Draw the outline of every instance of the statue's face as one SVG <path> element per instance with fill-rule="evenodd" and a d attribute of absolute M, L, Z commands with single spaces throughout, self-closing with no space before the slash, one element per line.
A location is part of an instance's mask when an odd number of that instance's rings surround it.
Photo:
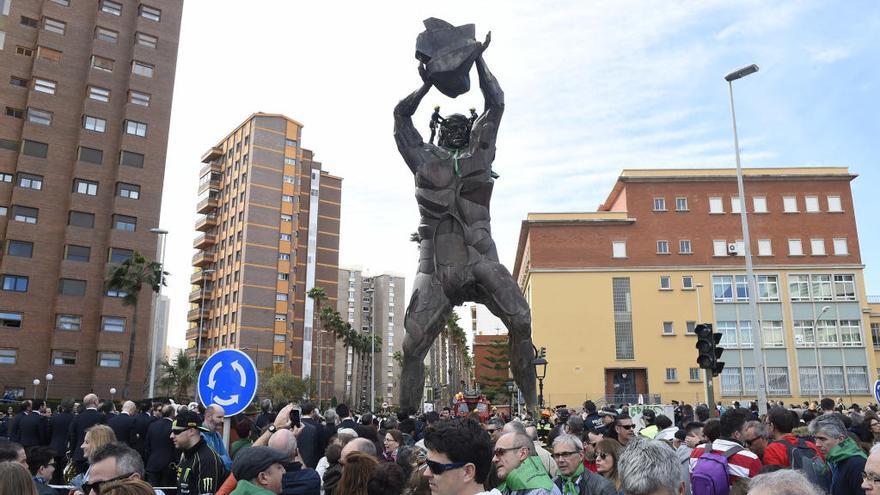
<path fill-rule="evenodd" d="M 446 118 L 441 124 L 439 138 L 438 142 L 440 146 L 451 149 L 463 149 L 469 144 L 470 126 L 470 120 L 459 114 L 455 114 Z"/>

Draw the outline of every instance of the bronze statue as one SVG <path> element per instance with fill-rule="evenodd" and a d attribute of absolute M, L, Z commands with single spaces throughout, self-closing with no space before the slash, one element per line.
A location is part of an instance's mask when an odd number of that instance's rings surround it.
<path fill-rule="evenodd" d="M 495 175 L 492 170 L 497 132 L 504 107 L 503 92 L 484 61 L 483 53 L 491 41 L 491 32 L 482 44 L 474 40 L 473 25 L 454 27 L 438 19 L 425 20 L 426 31 L 419 36 L 417 56 L 423 85 L 400 102 L 394 110 L 396 144 L 415 179 L 416 197 L 421 217 L 418 229 L 420 257 L 412 295 L 406 313 L 400 400 L 401 407 L 415 409 L 420 406 L 424 384 L 424 359 L 454 307 L 468 301 L 482 303 L 503 321 L 509 332 L 509 352 L 512 372 L 530 410 L 536 406 L 534 350 L 531 338 L 531 319 L 529 307 L 508 270 L 500 263 L 490 231 L 490 203 Z M 484 112 L 474 120 L 461 114 L 450 115 L 440 122 L 438 144 L 425 143 L 413 124 L 412 118 L 420 102 L 433 85 L 452 98 L 469 90 L 468 72 L 472 64 L 476 65 L 480 86 L 485 102 Z"/>

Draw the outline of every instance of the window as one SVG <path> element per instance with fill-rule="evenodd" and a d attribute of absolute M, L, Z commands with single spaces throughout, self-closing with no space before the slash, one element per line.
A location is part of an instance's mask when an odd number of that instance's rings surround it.
<path fill-rule="evenodd" d="M 43 181 L 43 177 L 38 175 L 23 173 L 18 173 L 18 186 L 27 189 L 42 190 Z"/>
<path fill-rule="evenodd" d="M 131 166 L 139 168 L 143 168 L 144 162 L 144 155 L 139 153 L 123 150 L 120 156 L 120 162 L 122 165 Z"/>
<path fill-rule="evenodd" d="M 847 238 L 834 238 L 833 243 L 834 255 L 839 256 L 844 256 L 850 254 L 848 253 Z"/>
<path fill-rule="evenodd" d="M 719 257 L 722 256 L 727 256 L 727 244 L 726 240 L 713 240 L 713 256 Z"/>
<path fill-rule="evenodd" d="M 53 113 L 48 111 L 28 107 L 28 121 L 35 124 L 44 125 L 51 125 Z"/>
<path fill-rule="evenodd" d="M 29 282 L 29 278 L 27 276 L 9 275 L 3 275 L 3 281 L 2 290 L 6 291 L 21 292 L 27 292 Z"/>
<path fill-rule="evenodd" d="M 103 160 L 103 151 L 86 147 L 79 147 L 78 160 L 83 162 L 101 165 Z"/>
<path fill-rule="evenodd" d="M 281 214 L 280 217 L 281 221 L 284 222 L 291 222 L 293 217 L 292 216 L 292 215 L 285 214 Z"/>
<path fill-rule="evenodd" d="M 16 49 L 16 54 L 21 55 L 28 57 L 34 56 L 33 55 L 33 49 L 28 47 L 21 46 L 17 46 Z"/>
<path fill-rule="evenodd" d="M 665 276 L 660 276 L 660 289 L 663 290 L 671 290 L 671 277 L 669 276 L 663 275 Z"/>
<path fill-rule="evenodd" d="M 43 29 L 46 31 L 52 32 L 57 34 L 64 35 L 66 28 L 66 23 L 58 20 L 47 17 L 43 17 Z"/>
<path fill-rule="evenodd" d="M 736 321 L 718 321 L 715 326 L 716 330 L 722 337 L 719 343 L 720 346 L 727 348 L 734 348 L 738 346 L 737 335 L 737 328 Z"/>
<path fill-rule="evenodd" d="M 288 139 L 286 139 L 286 146 L 292 147 L 296 147 L 298 143 L 297 142 L 296 140 Z"/>
<path fill-rule="evenodd" d="M 676 200 L 676 211 L 688 211 L 688 202 L 687 197 L 677 197 Z"/>
<path fill-rule="evenodd" d="M 784 196 L 783 201 L 784 213 L 798 213 L 797 204 L 797 200 L 795 196 Z"/>
<path fill-rule="evenodd" d="M 869 389 L 868 375 L 866 367 L 858 366 L 847 366 L 846 369 L 848 388 L 848 393 L 859 393 L 861 394 L 868 393 Z"/>
<path fill-rule="evenodd" d="M 720 378 L 721 386 L 721 395 L 740 395 L 742 392 L 742 376 L 739 368 L 725 367 L 722 371 Z"/>
<path fill-rule="evenodd" d="M 692 254 L 692 250 L 691 241 L 689 240 L 680 240 L 679 243 L 679 254 Z"/>
<path fill-rule="evenodd" d="M 110 91 L 111 90 L 94 86 L 88 86 L 88 98 L 94 100 L 102 102 L 109 102 L 110 96 Z"/>
<path fill-rule="evenodd" d="M 95 39 L 111 43 L 116 44 L 118 40 L 118 32 L 116 31 L 105 28 L 98 26 L 95 30 Z"/>
<path fill-rule="evenodd" d="M 772 249 L 772 245 L 770 239 L 760 239 L 757 241 L 758 247 L 758 256 L 773 256 Z"/>
<path fill-rule="evenodd" d="M 87 228 L 94 228 L 94 214 L 85 212 L 74 211 L 70 211 L 68 225 Z"/>
<path fill-rule="evenodd" d="M 17 360 L 17 349 L 0 348 L 0 364 L 16 364 Z"/>
<path fill-rule="evenodd" d="M 132 62 L 132 74 L 138 75 L 149 78 L 153 78 L 154 69 L 154 65 L 147 64 L 136 60 Z"/>
<path fill-rule="evenodd" d="M 138 185 L 123 183 L 117 183 L 117 194 L 121 197 L 135 200 L 139 199 L 140 189 Z"/>
<path fill-rule="evenodd" d="M 85 115 L 83 118 L 83 127 L 84 129 L 101 133 L 105 132 L 106 128 L 106 120 L 96 117 Z"/>
<path fill-rule="evenodd" d="M 65 250 L 65 258 L 66 260 L 82 262 L 88 262 L 90 258 L 90 247 L 86 246 L 70 245 L 66 245 Z"/>
<path fill-rule="evenodd" d="M 673 322 L 669 321 L 664 321 L 662 327 L 662 331 L 663 335 L 674 335 L 674 331 Z"/>
<path fill-rule="evenodd" d="M 82 317 L 79 315 L 64 314 L 60 314 L 56 316 L 56 330 L 73 331 L 79 331 L 81 328 L 81 323 Z"/>
<path fill-rule="evenodd" d="M 788 242 L 789 256 L 803 256 L 803 248 L 801 239 L 789 239 Z"/>
<path fill-rule="evenodd" d="M 660 241 L 656 241 L 657 254 L 670 254 L 669 251 L 669 245 L 668 241 L 664 240 Z"/>
<path fill-rule="evenodd" d="M 276 301 L 287 301 L 288 299 L 288 294 L 284 293 L 276 293 Z"/>
<path fill-rule="evenodd" d="M 693 277 L 691 276 L 682 276 L 682 289 L 694 289 Z"/>
<path fill-rule="evenodd" d="M 53 350 L 52 355 L 52 364 L 55 366 L 74 366 L 76 362 L 77 351 L 57 350 Z"/>
<path fill-rule="evenodd" d="M 134 232 L 136 229 L 137 220 L 136 217 L 126 216 L 127 215 L 113 214 L 113 228 L 117 230 L 121 230 L 130 232 Z"/>
<path fill-rule="evenodd" d="M 666 368 L 666 381 L 669 382 L 676 382 L 678 381 L 677 372 L 677 368 Z"/>
<path fill-rule="evenodd" d="M 820 212 L 819 201 L 818 196 L 805 196 L 805 202 L 806 212 L 811 213 L 816 213 Z"/>
<path fill-rule="evenodd" d="M 126 133 L 132 135 L 142 137 L 146 137 L 147 131 L 147 124 L 145 123 L 129 120 L 125 120 L 126 128 Z"/>
<path fill-rule="evenodd" d="M 291 239 L 291 234 L 281 233 L 280 236 L 280 240 L 283 241 L 290 241 Z"/>
<path fill-rule="evenodd" d="M 94 55 L 92 55 L 91 60 L 91 67 L 100 70 L 108 72 L 113 72 L 114 60 Z"/>
<path fill-rule="evenodd" d="M 6 115 L 14 118 L 21 119 L 22 119 L 24 115 L 24 111 L 23 110 L 7 106 L 5 111 Z"/>
<path fill-rule="evenodd" d="M 831 301 L 833 298 L 832 276 L 825 274 L 815 274 L 810 277 L 811 285 L 811 290 L 813 299 L 821 301 Z"/>
<path fill-rule="evenodd" d="M 842 205 L 840 196 L 827 196 L 827 202 L 828 212 L 842 212 Z"/>
<path fill-rule="evenodd" d="M 871 323 L 870 326 L 873 345 L 875 350 L 880 350 L 880 323 Z"/>
<path fill-rule="evenodd" d="M 20 328 L 22 321 L 22 315 L 19 313 L 0 311 L 0 327 L 9 328 Z"/>
<path fill-rule="evenodd" d="M 282 195 L 281 199 L 282 199 L 283 202 L 287 202 L 289 203 L 293 202 L 293 196 L 289 195 Z"/>
<path fill-rule="evenodd" d="M 118 317 L 112 316 L 102 316 L 101 331 L 121 333 L 125 331 L 125 326 L 126 322 L 125 318 Z"/>
<path fill-rule="evenodd" d="M 38 78 L 34 78 L 34 91 L 49 94 L 54 95 L 56 91 L 56 87 L 57 83 L 54 81 Z"/>
<path fill-rule="evenodd" d="M 89 181 L 82 179 L 74 179 L 74 192 L 87 195 L 96 196 L 97 194 L 98 184 L 97 182 Z"/>
<path fill-rule="evenodd" d="M 759 196 L 755 196 L 753 199 L 753 209 L 754 213 L 768 213 L 766 197 Z"/>
<path fill-rule="evenodd" d="M 13 175 L 12 174 L 4 173 L 0 173 L 0 182 L 12 183 L 13 179 Z"/>
<path fill-rule="evenodd" d="M 824 387 L 824 391 L 827 393 L 842 393 L 845 391 L 843 371 L 843 367 L 839 366 L 822 366 L 822 376 Z"/>
<path fill-rule="evenodd" d="M 743 240 L 737 240 L 735 241 L 736 251 L 736 255 L 739 256 L 744 256 L 745 254 L 745 245 Z"/>
<path fill-rule="evenodd" d="M 98 352 L 98 367 L 120 368 L 122 359 L 122 352 Z"/>
<path fill-rule="evenodd" d="M 128 249 L 116 248 L 111 247 L 109 251 L 109 256 L 108 261 L 112 264 L 118 264 L 123 262 L 132 258 L 133 254 L 133 251 Z"/>
<path fill-rule="evenodd" d="M 287 320 L 287 314 L 277 313 L 275 315 L 275 321 L 278 322 L 283 322 Z"/>
<path fill-rule="evenodd" d="M 291 259 L 290 258 L 290 255 L 285 253 L 279 253 L 279 260 L 283 260 L 282 261 Z"/>
<path fill-rule="evenodd" d="M 23 87 L 25 88 L 29 86 L 29 80 L 27 79 L 22 78 L 14 76 L 10 76 L 10 85 L 18 87 Z"/>
<path fill-rule="evenodd" d="M 272 360 L 273 364 L 283 364 L 284 362 L 284 356 L 282 355 L 273 355 Z"/>
<path fill-rule="evenodd" d="M 811 254 L 814 256 L 822 256 L 826 255 L 825 248 L 824 239 L 811 239 Z"/>
<path fill-rule="evenodd" d="M 161 17 L 161 12 L 159 9 L 142 4 L 139 7 L 139 14 L 140 16 L 152 21 L 159 22 Z"/>
<path fill-rule="evenodd" d="M 32 224 L 36 224 L 38 217 L 38 209 L 28 207 L 13 205 L 13 219 L 16 221 Z"/>
<path fill-rule="evenodd" d="M 736 214 L 740 214 L 741 212 L 741 208 L 740 197 L 736 196 L 738 197 L 732 197 L 730 198 L 731 206 L 731 213 Z"/>
<path fill-rule="evenodd" d="M 278 280 L 283 281 L 289 280 L 289 274 L 285 273 L 278 273 Z"/>
<path fill-rule="evenodd" d="M 836 323 L 834 321 L 826 320 L 818 320 L 816 326 L 816 332 L 819 345 L 825 347 L 837 347 L 839 342 Z"/>
<path fill-rule="evenodd" d="M 283 175 L 283 182 L 293 184 L 295 183 L 295 177 L 293 176 L 287 175 Z"/>
<path fill-rule="evenodd" d="M 626 251 L 626 241 L 612 241 L 612 258 L 627 258 Z"/>
<path fill-rule="evenodd" d="M 767 379 L 767 390 L 769 395 L 789 395 L 790 391 L 788 378 L 789 374 L 789 369 L 786 367 L 766 367 Z"/>
<path fill-rule="evenodd" d="M 141 32 L 136 32 L 135 38 L 137 44 L 151 48 L 157 48 L 158 39 L 157 37 Z"/>
<path fill-rule="evenodd" d="M 616 359 L 634 359 L 634 349 L 633 334 L 630 279 L 625 277 L 612 278 L 612 297 L 614 313 L 615 343 Z"/>
<path fill-rule="evenodd" d="M 147 107 L 149 107 L 151 95 L 146 93 L 130 90 L 129 93 L 129 102 L 132 104 Z"/>
<path fill-rule="evenodd" d="M 10 240 L 7 241 L 7 247 L 6 251 L 9 256 L 14 256 L 18 257 L 31 258 L 33 254 L 33 243 L 28 241 Z"/>
<path fill-rule="evenodd" d="M 108 14 L 117 16 L 121 16 L 123 6 L 119 3 L 109 0 L 101 0 L 100 5 L 101 11 Z"/>
<path fill-rule="evenodd" d="M 127 292 L 120 290 L 107 290 L 105 294 L 106 294 L 107 297 L 122 298 L 126 297 L 127 296 Z"/>
<path fill-rule="evenodd" d="M 659 197 L 661 198 L 654 198 L 653 203 L 653 210 L 656 211 L 666 211 L 666 207 L 665 198 Z"/>
<path fill-rule="evenodd" d="M 840 320 L 839 324 L 840 344 L 845 347 L 860 347 L 863 345 L 861 336 L 859 320 Z"/>
<path fill-rule="evenodd" d="M 59 294 L 73 296 L 84 296 L 86 289 L 86 280 L 81 280 L 61 278 L 59 282 Z"/>
<path fill-rule="evenodd" d="M 28 27 L 37 28 L 39 25 L 39 20 L 24 16 L 21 16 L 20 20 L 20 24 L 21 24 Z"/>
<path fill-rule="evenodd" d="M 757 275 L 757 288 L 760 302 L 778 302 L 779 300 L 778 277 L 775 275 Z"/>
<path fill-rule="evenodd" d="M 813 366 L 799 367 L 799 377 L 801 392 L 801 394 L 814 394 L 818 395 L 820 389 L 817 368 Z"/>
<path fill-rule="evenodd" d="M 836 300 L 851 301 L 856 301 L 856 292 L 854 275 L 838 274 L 833 276 L 834 284 L 834 294 Z"/>
<path fill-rule="evenodd" d="M 701 381 L 700 370 L 700 368 L 695 368 L 691 367 L 690 369 L 689 367 L 689 381 L 693 382 L 697 382 Z"/>

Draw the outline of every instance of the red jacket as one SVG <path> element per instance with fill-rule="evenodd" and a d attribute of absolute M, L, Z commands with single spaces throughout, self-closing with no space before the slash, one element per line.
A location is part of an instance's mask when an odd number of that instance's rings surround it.
<path fill-rule="evenodd" d="M 798 441 L 797 437 L 791 434 L 785 434 L 780 441 L 776 441 L 769 443 L 764 452 L 763 460 L 765 465 L 779 465 L 785 468 L 790 467 L 790 460 L 788 454 L 788 450 L 786 446 L 779 442 L 784 441 L 792 445 L 797 445 Z M 815 451 L 824 461 L 824 457 L 813 442 L 806 441 L 806 445 Z"/>
<path fill-rule="evenodd" d="M 597 471 L 597 467 L 596 462 L 595 460 L 591 461 L 585 459 L 583 463 L 586 470 L 596 473 Z"/>

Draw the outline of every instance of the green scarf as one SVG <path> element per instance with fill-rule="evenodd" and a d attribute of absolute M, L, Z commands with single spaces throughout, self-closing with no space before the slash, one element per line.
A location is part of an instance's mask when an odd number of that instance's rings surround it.
<path fill-rule="evenodd" d="M 554 485 L 542 463 L 538 456 L 530 456 L 522 462 L 522 464 L 508 474 L 505 480 L 498 488 L 501 492 L 506 493 L 510 491 L 534 489 L 542 488 L 540 489 L 552 490 Z"/>
<path fill-rule="evenodd" d="M 570 476 L 567 476 L 560 474 L 560 476 L 564 483 L 563 484 L 562 491 L 563 495 L 578 495 L 579 491 L 577 486 L 575 482 L 584 471 L 583 463 L 579 463 L 577 470 Z"/>
<path fill-rule="evenodd" d="M 851 457 L 861 457 L 866 459 L 867 457 L 863 450 L 860 448 L 852 438 L 846 438 L 844 441 L 832 448 L 827 457 L 827 461 L 835 466 L 844 460 Z"/>

